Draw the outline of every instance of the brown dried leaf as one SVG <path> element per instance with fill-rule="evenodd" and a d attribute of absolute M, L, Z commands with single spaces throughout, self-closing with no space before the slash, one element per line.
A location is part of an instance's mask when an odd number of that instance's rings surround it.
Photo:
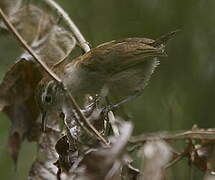
<path fill-rule="evenodd" d="M 125 164 L 125 151 L 127 144 L 132 132 L 132 124 L 128 122 L 123 122 L 120 127 L 119 129 L 121 134 L 117 137 L 112 137 L 112 142 L 111 146 L 107 148 L 103 147 L 101 147 L 97 149 L 90 149 L 84 156 L 77 167 L 77 168 L 73 169 L 72 171 L 72 175 L 76 174 L 76 177 L 73 179 L 84 180 L 101 180 L 99 179 L 114 180 L 121 179 L 120 177 L 121 169 L 123 165 L 124 162 Z M 70 177 L 66 178 L 69 179 Z"/>
<path fill-rule="evenodd" d="M 58 158 L 58 156 L 55 150 L 55 145 L 59 138 L 60 140 L 61 134 L 61 133 L 58 128 L 58 126 L 56 123 L 56 128 L 47 128 L 47 130 L 45 134 L 42 134 L 38 140 L 38 154 L 37 158 L 33 164 L 29 173 L 28 179 L 31 180 L 53 180 L 57 179 L 58 169 L 55 164 Z"/>
<path fill-rule="evenodd" d="M 1 0 L 0 3 L 0 7 L 4 12 L 6 14 L 9 16 L 14 13 L 17 12 L 17 11 L 20 7 L 22 3 L 22 0 Z"/>
<path fill-rule="evenodd" d="M 214 167 L 215 149 L 215 141 L 213 140 L 208 140 L 202 139 L 200 143 L 198 144 L 194 144 L 194 142 L 190 143 L 188 147 L 188 156 L 190 163 L 194 164 L 196 167 L 203 171 L 214 171 Z"/>
<path fill-rule="evenodd" d="M 140 151 L 140 154 L 142 157 L 143 174 L 144 175 L 139 177 L 140 180 L 144 179 L 145 180 L 163 180 L 165 179 L 165 175 L 163 169 L 168 162 L 171 158 L 172 155 L 170 146 L 164 141 L 162 140 L 156 139 L 158 140 L 151 141 L 147 141 L 143 147 Z"/>
<path fill-rule="evenodd" d="M 38 82 L 41 78 L 41 74 L 37 66 L 33 62 L 22 59 L 13 65 L 13 66 L 6 74 L 0 86 L 0 101 L 1 107 L 3 112 L 7 114 L 11 121 L 11 127 L 9 135 L 9 149 L 12 156 L 15 162 L 16 162 L 21 144 L 21 142 L 25 136 L 29 134 L 31 130 L 35 123 L 39 113 L 39 110 L 34 100 L 34 90 Z"/>
<path fill-rule="evenodd" d="M 23 7 L 22 7 L 14 13 L 9 16 L 8 17 L 11 22 L 15 27 L 21 35 L 28 43 L 32 43 L 33 41 L 42 37 L 51 29 L 54 23 L 52 16 L 51 16 L 46 12 L 40 8 L 30 4 Z M 4 25 L 0 26 L 6 29 L 7 29 Z"/>
<path fill-rule="evenodd" d="M 34 60 L 28 53 L 24 53 L 20 61 L 16 62 L 10 70 L 6 74 L 0 87 L 0 110 L 6 113 L 9 117 L 12 123 L 9 138 L 9 149 L 12 156 L 16 163 L 17 159 L 22 140 L 26 137 L 30 140 L 35 140 L 40 133 L 40 129 L 36 121 L 39 115 L 39 109 L 35 101 L 35 97 L 34 92 L 39 81 L 41 80 L 43 72 L 39 66 Z M 52 66 L 64 57 L 70 52 L 72 51 L 76 44 L 74 37 L 68 32 L 62 28 L 57 26 L 53 26 L 51 30 L 40 40 L 33 43 L 33 47 L 38 56 L 40 56 L 43 61 L 50 66 Z M 26 9 L 27 7 L 23 9 L 34 14 L 33 10 L 38 9 L 33 6 L 29 6 L 30 9 Z M 48 28 L 50 24 L 44 24 L 46 25 L 44 29 Z M 30 29 L 34 27 L 33 23 Z M 25 24 L 21 24 L 21 28 Z M 28 32 L 35 33 L 32 32 L 28 29 Z M 36 36 L 33 33 L 32 37 Z M 29 17 L 29 21 L 32 19 Z M 20 18 L 25 18 L 21 16 Z"/>
<path fill-rule="evenodd" d="M 27 179 L 30 180 L 57 180 L 57 175 L 56 177 L 57 172 L 57 168 L 51 163 L 42 161 L 36 160 L 33 164 L 29 173 L 29 175 Z"/>
<path fill-rule="evenodd" d="M 70 53 L 72 52 L 76 45 L 76 41 L 73 35 L 67 31 L 63 28 L 56 25 L 54 25 L 47 34 L 40 39 L 37 40 L 32 43 L 32 47 L 36 54 L 50 67 L 51 67 L 62 59 Z M 32 56 L 31 56 L 27 53 L 25 53 L 20 56 L 23 57 L 29 60 L 33 60 Z"/>

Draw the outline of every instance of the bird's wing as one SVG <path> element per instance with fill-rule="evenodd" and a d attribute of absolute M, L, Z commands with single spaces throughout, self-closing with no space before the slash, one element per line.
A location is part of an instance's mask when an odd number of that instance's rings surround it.
<path fill-rule="evenodd" d="M 145 42 L 149 43 L 153 43 L 153 40 L 142 38 L 126 38 L 128 39 L 121 40 L 117 40 L 106 43 L 95 48 L 91 50 L 91 51 L 80 57 L 75 59 L 72 63 L 76 64 L 78 66 L 89 69 L 89 71 L 100 72 L 105 73 L 108 75 L 112 75 L 127 69 L 138 64 L 140 64 L 144 61 L 146 57 L 151 57 L 164 56 L 165 54 L 163 47 L 161 47 L 157 48 L 147 44 L 145 44 Z"/>

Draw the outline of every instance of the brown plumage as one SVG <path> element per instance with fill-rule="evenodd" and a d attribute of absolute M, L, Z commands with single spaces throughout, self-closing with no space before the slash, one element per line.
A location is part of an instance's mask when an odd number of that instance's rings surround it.
<path fill-rule="evenodd" d="M 67 87 L 75 97 L 82 97 L 87 94 L 95 95 L 96 94 L 102 94 L 102 96 L 112 96 L 118 99 L 123 99 L 138 93 L 141 93 L 149 80 L 152 73 L 159 62 L 157 57 L 166 56 L 165 49 L 165 44 L 177 32 L 172 32 L 156 40 L 144 38 L 128 38 L 120 40 L 116 40 L 102 44 L 83 55 L 74 59 L 70 62 L 63 62 L 53 69 L 59 76 Z M 41 107 L 46 110 L 56 107 L 61 108 L 62 104 L 65 100 L 62 93 L 54 80 L 47 76 L 40 83 L 38 87 L 37 99 Z"/>

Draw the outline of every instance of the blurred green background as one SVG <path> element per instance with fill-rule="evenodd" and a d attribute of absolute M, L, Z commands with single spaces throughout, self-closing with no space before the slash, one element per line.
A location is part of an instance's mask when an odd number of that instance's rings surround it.
<path fill-rule="evenodd" d="M 203 128 L 214 127 L 215 107 L 215 44 L 215 1 L 213 0 L 117 0 L 58 0 L 57 2 L 69 13 L 84 35 L 93 47 L 101 43 L 114 39 L 126 37 L 141 37 L 156 38 L 172 30 L 180 29 L 181 31 L 168 45 L 167 51 L 169 57 L 162 59 L 161 64 L 153 75 L 150 82 L 143 95 L 137 99 L 129 103 L 127 108 L 132 115 L 135 125 L 135 133 L 155 131 L 171 130 L 190 129 L 194 123 Z M 14 171 L 14 167 L 7 151 L 7 140 L 10 123 L 4 114 L 0 114 L 0 179 L 11 180 L 21 180 L 26 179 L 27 173 L 31 163 L 35 157 L 36 148 L 34 144 L 24 143 L 22 149 L 19 160 L 17 172 Z M 6 72 L 17 58 L 21 51 L 13 37 L 5 36 L 0 36 L 0 74 L 1 80 L 5 72 Z M 172 179 L 186 179 L 189 172 L 187 162 L 182 162 L 176 167 L 181 167 L 172 173 Z M 202 173 L 195 169 L 194 179 L 202 179 Z"/>

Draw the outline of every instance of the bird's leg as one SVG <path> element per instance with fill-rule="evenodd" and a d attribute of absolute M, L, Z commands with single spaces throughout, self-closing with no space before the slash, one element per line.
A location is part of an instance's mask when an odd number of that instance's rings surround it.
<path fill-rule="evenodd" d="M 79 127 L 83 130 L 89 135 L 101 141 L 106 145 L 109 146 L 109 143 L 98 131 L 90 122 L 88 118 L 86 118 L 84 114 L 81 110 L 79 106 L 77 104 L 73 97 L 69 92 L 64 89 L 63 89 L 65 92 L 68 98 L 67 101 L 65 101 L 62 107 L 63 113 L 69 115 L 66 117 L 71 117 L 78 126 L 76 127 L 80 128 Z"/>
<path fill-rule="evenodd" d="M 123 104 L 131 100 L 136 98 L 142 94 L 142 91 L 140 91 L 136 92 L 136 93 L 125 98 L 119 101 L 118 103 L 114 104 L 109 104 L 109 105 L 105 107 L 103 111 L 107 113 L 108 112 L 113 110 L 119 107 Z"/>
<path fill-rule="evenodd" d="M 107 117 L 106 119 L 112 130 L 115 136 L 119 136 L 120 135 L 118 126 L 117 125 L 117 119 L 116 119 L 112 110 L 115 108 L 117 108 L 124 103 L 140 95 L 140 93 L 135 93 L 134 95 L 127 97 L 124 99 L 118 102 L 117 104 L 111 105 L 109 100 L 107 96 L 105 97 L 106 103 L 107 104 L 108 104 L 103 110 L 103 116 Z M 127 120 L 128 119 L 129 119 L 127 114 L 124 111 L 123 114 L 125 114 Z M 122 108 L 122 107 L 123 106 L 119 107 Z"/>
<path fill-rule="evenodd" d="M 99 98 L 97 94 L 96 96 L 92 97 L 94 96 L 89 96 L 90 100 L 91 101 L 87 103 L 90 103 L 83 108 L 85 109 L 82 109 L 82 111 L 86 117 L 89 117 L 94 111 L 98 106 Z"/>

